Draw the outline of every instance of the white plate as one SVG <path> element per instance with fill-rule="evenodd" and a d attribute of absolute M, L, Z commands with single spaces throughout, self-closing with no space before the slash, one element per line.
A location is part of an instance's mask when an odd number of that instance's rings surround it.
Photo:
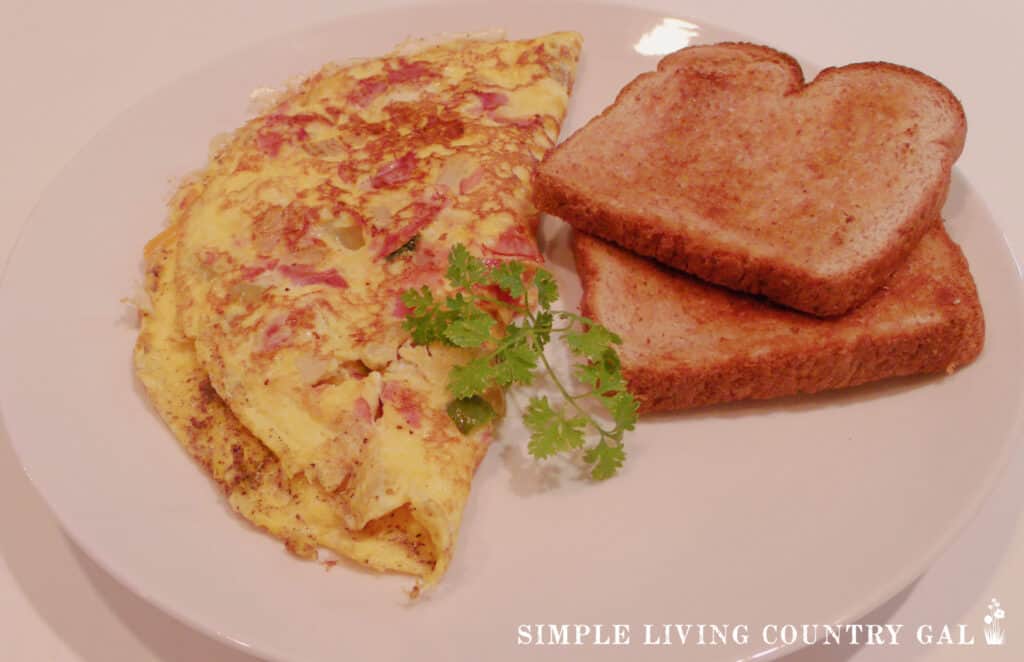
<path fill-rule="evenodd" d="M 951 377 L 904 380 L 816 397 L 724 407 L 644 423 L 629 441 L 631 455 L 622 476 L 597 486 L 557 477 L 525 460 L 524 439 L 510 428 L 477 473 L 454 562 L 440 589 L 410 608 L 401 591 L 410 581 L 339 566 L 330 572 L 286 555 L 281 545 L 233 517 L 213 487 L 192 464 L 149 408 L 131 372 L 132 316 L 119 301 L 140 279 L 141 246 L 160 228 L 171 179 L 203 164 L 208 139 L 244 120 L 249 91 L 313 69 L 326 60 L 379 53 L 407 36 L 504 26 L 515 37 L 568 28 L 580 30 L 587 39 L 566 134 L 607 104 L 622 84 L 657 61 L 636 51 L 737 37 L 709 26 L 667 22 L 660 15 L 616 7 L 505 3 L 505 7 L 422 8 L 359 16 L 277 40 L 223 60 L 170 86 L 123 114 L 84 149 L 48 189 L 17 244 L 0 291 L 1 399 L 5 425 L 28 474 L 75 541 L 124 584 L 182 620 L 270 658 L 332 661 L 359 654 L 377 659 L 432 658 L 497 659 L 527 652 L 514 644 L 519 623 L 627 623 L 633 626 L 634 646 L 616 652 L 633 660 L 661 649 L 637 645 L 642 623 L 745 623 L 755 634 L 763 623 L 824 623 L 850 621 L 874 608 L 918 576 L 975 512 L 1021 431 L 1022 299 L 1018 270 L 995 223 L 963 173 L 956 171 L 946 213 L 951 234 L 964 247 L 976 278 L 988 321 L 987 349 L 975 364 Z M 545 227 L 554 264 L 571 296 L 579 290 L 567 268 L 564 232 L 550 219 Z M 691 659 L 732 659 L 767 652 L 754 635 L 748 647 L 686 647 Z M 591 657 L 609 648 L 560 648 L 560 657 Z M 657 26 L 673 37 L 641 40 Z"/>

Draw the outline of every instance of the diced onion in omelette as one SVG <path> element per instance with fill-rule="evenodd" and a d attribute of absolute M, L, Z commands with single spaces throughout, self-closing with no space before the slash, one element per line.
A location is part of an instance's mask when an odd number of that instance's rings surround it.
<path fill-rule="evenodd" d="M 521 41 L 456 40 L 341 66 L 329 65 L 277 101 L 267 113 L 247 123 L 212 157 L 207 169 L 172 200 L 173 235 L 161 239 L 161 275 L 173 271 L 173 280 L 153 286 L 164 302 L 144 324 L 176 350 L 175 359 L 152 359 L 140 348 L 139 370 L 159 409 L 179 438 L 223 486 L 234 474 L 194 450 L 197 445 L 225 463 L 230 443 L 252 448 L 254 484 L 244 504 L 228 490 L 238 512 L 295 546 L 322 545 L 377 568 L 410 572 L 434 582 L 448 566 L 472 476 L 490 441 L 493 423 L 463 435 L 448 417 L 447 376 L 452 366 L 472 359 L 472 350 L 414 346 L 404 328 L 403 291 L 426 286 L 443 295 L 448 252 L 458 242 L 489 262 L 516 259 L 533 265 L 542 261 L 534 236 L 539 215 L 530 202 L 532 169 L 558 139 L 582 39 L 576 33 L 557 33 Z M 192 429 L 188 412 L 217 403 L 216 434 Z M 307 523 L 300 535 L 283 523 L 290 514 Z M 157 393 L 161 388 L 177 394 L 172 401 Z M 315 529 L 306 511 L 317 511 Z"/>

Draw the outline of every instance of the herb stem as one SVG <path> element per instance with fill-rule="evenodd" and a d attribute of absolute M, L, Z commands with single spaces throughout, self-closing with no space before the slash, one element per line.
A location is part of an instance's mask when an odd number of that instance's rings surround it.
<path fill-rule="evenodd" d="M 580 448 L 593 478 L 601 481 L 615 474 L 626 458 L 621 442 L 624 432 L 635 426 L 637 404 L 626 388 L 615 346 L 622 341 L 607 328 L 579 314 L 550 308 L 558 298 L 557 284 L 550 273 L 513 260 L 490 266 L 459 243 L 449 253 L 446 278 L 456 291 L 439 301 L 427 286 L 402 292 L 401 302 L 411 310 L 403 324 L 418 345 L 439 342 L 449 346 L 477 350 L 475 357 L 463 365 L 453 366 L 448 375 L 448 391 L 456 398 L 448 408 L 448 415 L 463 434 L 489 419 L 483 396 L 490 388 L 532 383 L 538 371 L 544 369 L 564 401 L 553 405 L 546 396 L 533 396 L 524 414 L 524 423 L 530 432 L 529 453 L 539 459 Z M 570 349 L 575 359 L 569 375 L 586 385 L 574 396 L 544 353 L 547 345 L 556 336 Z M 615 423 L 608 429 L 582 405 L 587 398 L 597 400 Z M 587 433 L 598 439 L 596 445 L 586 444 Z M 530 298 L 536 293 L 536 312 Z"/>
<path fill-rule="evenodd" d="M 591 414 L 582 408 L 578 401 L 577 397 L 572 395 L 564 385 L 542 350 L 539 357 L 547 373 L 562 395 L 575 410 L 587 420 L 589 424 L 599 433 L 602 439 L 615 439 L 611 436 L 615 430 L 607 431 L 595 420 Z M 527 292 L 523 297 L 526 308 L 525 315 L 532 329 L 536 327 L 536 319 L 529 307 L 529 297 Z M 586 318 L 564 311 L 557 311 L 557 313 L 583 323 L 587 322 Z M 557 332 L 563 332 L 572 328 L 574 324 L 570 324 Z M 554 328 L 551 333 L 555 333 Z M 531 329 L 531 337 L 533 333 Z"/>
<path fill-rule="evenodd" d="M 603 438 L 611 438 L 611 431 L 607 431 L 586 411 L 579 404 L 576 397 L 569 393 L 550 364 L 545 355 L 541 353 L 540 358 L 549 376 L 564 397 L 573 407 L 578 412 L 588 421 L 590 425 L 598 431 Z"/>

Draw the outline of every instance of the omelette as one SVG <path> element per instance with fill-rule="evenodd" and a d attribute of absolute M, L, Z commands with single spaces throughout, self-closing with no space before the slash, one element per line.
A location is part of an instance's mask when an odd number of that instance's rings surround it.
<path fill-rule="evenodd" d="M 448 566 L 473 475 L 493 435 L 493 422 L 462 432 L 448 415 L 447 376 L 453 366 L 472 360 L 477 350 L 415 345 L 404 327 L 403 291 L 426 286 L 443 296 L 448 253 L 458 243 L 491 265 L 511 258 L 534 266 L 542 261 L 534 237 L 539 215 L 530 202 L 533 167 L 555 144 L 568 101 L 582 39 L 575 33 L 555 33 L 538 39 L 515 41 L 464 38 L 403 48 L 383 57 L 325 67 L 276 99 L 268 111 L 238 129 L 171 201 L 171 226 L 147 246 L 147 289 L 154 306 L 144 314 L 136 354 L 136 369 L 158 411 L 187 450 L 223 489 L 236 512 L 281 539 L 297 555 L 311 557 L 322 547 L 375 569 L 415 574 L 429 587 Z M 503 395 L 490 394 L 500 411 Z"/>
<path fill-rule="evenodd" d="M 196 356 L 192 341 L 185 337 L 177 320 L 174 255 L 179 229 L 174 225 L 147 244 L 145 255 L 147 266 L 145 288 L 150 304 L 144 313 L 136 353 L 136 368 L 153 402 L 184 447 L 222 489 L 234 511 L 283 540 L 290 551 L 303 558 L 316 558 L 319 546 L 380 570 L 395 570 L 428 577 L 435 565 L 435 552 L 423 527 L 412 517 L 408 508 L 397 509 L 360 531 L 347 531 L 341 518 L 336 496 L 317 488 L 302 476 L 286 477 L 276 457 L 240 423 L 216 393 Z"/>

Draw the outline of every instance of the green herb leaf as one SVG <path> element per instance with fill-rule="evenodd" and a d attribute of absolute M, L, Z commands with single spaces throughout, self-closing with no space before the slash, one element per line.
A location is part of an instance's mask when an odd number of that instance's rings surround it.
<path fill-rule="evenodd" d="M 491 330 L 495 323 L 491 316 L 477 309 L 477 313 L 464 316 L 451 322 L 449 326 L 443 332 L 444 337 L 455 346 L 471 348 L 481 346 L 491 339 Z"/>
<path fill-rule="evenodd" d="M 542 352 L 545 346 L 549 343 L 552 332 L 554 317 L 551 312 L 545 311 L 536 314 L 534 318 L 533 333 L 533 345 L 537 352 Z"/>
<path fill-rule="evenodd" d="M 449 262 L 446 277 L 455 287 L 469 288 L 481 283 L 488 270 L 483 261 L 469 253 L 465 246 L 458 244 L 452 250 L 449 255 Z"/>
<path fill-rule="evenodd" d="M 609 412 L 616 424 L 616 428 L 620 430 L 633 430 L 637 421 L 638 415 L 638 403 L 629 391 L 622 390 L 609 397 L 601 397 L 602 403 Z"/>
<path fill-rule="evenodd" d="M 455 367 L 450 371 L 448 387 L 450 393 L 457 399 L 469 398 L 477 395 L 481 395 L 494 385 L 494 373 L 487 357 L 478 357 L 464 365 Z"/>
<path fill-rule="evenodd" d="M 400 298 L 404 305 L 412 310 L 414 315 L 419 315 L 423 314 L 432 308 L 435 304 L 434 298 L 432 293 L 428 287 L 424 286 L 419 290 L 412 289 L 404 291 Z"/>
<path fill-rule="evenodd" d="M 525 287 L 522 280 L 522 276 L 524 272 L 524 265 L 516 260 L 503 263 L 492 270 L 490 274 L 490 280 L 502 290 L 514 299 L 520 299 L 525 293 Z"/>
<path fill-rule="evenodd" d="M 445 308 L 453 315 L 453 319 L 457 319 L 461 317 L 468 317 L 480 312 L 474 301 L 468 298 L 460 292 L 448 297 L 445 301 Z"/>
<path fill-rule="evenodd" d="M 621 344 L 621 338 L 604 327 L 595 322 L 588 324 L 586 330 L 580 332 L 576 331 L 567 331 L 564 337 L 566 343 L 575 354 L 596 360 L 601 358 L 609 347 L 613 344 Z"/>
<path fill-rule="evenodd" d="M 576 377 L 583 383 L 591 387 L 596 394 L 603 394 L 625 390 L 625 382 L 621 372 L 621 366 L 619 358 L 613 349 L 607 347 L 597 359 L 585 364 L 577 364 L 575 368 Z"/>
<path fill-rule="evenodd" d="M 493 366 L 495 382 L 502 386 L 508 386 L 516 383 L 523 384 L 528 384 L 532 382 L 539 357 L 539 353 L 534 348 L 524 343 L 508 347 L 495 356 L 495 362 Z"/>
<path fill-rule="evenodd" d="M 546 397 L 535 397 L 531 399 L 524 415 L 524 423 L 531 434 L 528 450 L 532 456 L 542 460 L 558 453 L 580 448 L 584 445 L 584 430 L 588 422 L 586 418 L 579 416 L 572 418 L 565 416 L 563 412 L 554 410 Z"/>
<path fill-rule="evenodd" d="M 542 309 L 547 310 L 559 296 L 557 283 L 551 273 L 542 269 L 538 269 L 534 276 L 534 284 L 537 290 L 538 298 L 538 304 Z"/>
<path fill-rule="evenodd" d="M 602 439 L 599 443 L 584 454 L 584 461 L 592 466 L 591 477 L 596 480 L 605 480 L 615 475 L 625 460 L 625 451 L 621 445 L 609 445 Z"/>
<path fill-rule="evenodd" d="M 441 309 L 428 288 L 424 286 L 421 290 L 407 290 L 401 296 L 402 303 L 413 311 L 404 320 L 403 327 L 410 332 L 414 342 L 423 345 L 445 340 L 444 331 L 452 321 L 452 316 Z"/>

